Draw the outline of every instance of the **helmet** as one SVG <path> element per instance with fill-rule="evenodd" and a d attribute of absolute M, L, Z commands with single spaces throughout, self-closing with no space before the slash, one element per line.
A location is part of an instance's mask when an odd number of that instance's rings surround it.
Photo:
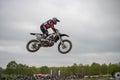
<path fill-rule="evenodd" d="M 61 21 L 59 20 L 58 19 L 54 17 L 53 19 L 52 17 L 52 19 L 55 25 L 56 24 L 58 24 L 56 23 Z"/>

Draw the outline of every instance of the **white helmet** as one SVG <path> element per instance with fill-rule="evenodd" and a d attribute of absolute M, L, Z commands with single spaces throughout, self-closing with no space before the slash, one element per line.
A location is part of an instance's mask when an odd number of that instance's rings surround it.
<path fill-rule="evenodd" d="M 59 20 L 58 19 L 54 17 L 53 19 L 52 17 L 52 19 L 55 25 L 56 24 L 58 24 L 56 23 L 61 21 Z"/>

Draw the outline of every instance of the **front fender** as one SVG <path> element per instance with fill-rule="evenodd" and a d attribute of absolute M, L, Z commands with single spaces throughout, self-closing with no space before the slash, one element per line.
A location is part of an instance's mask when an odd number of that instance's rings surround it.
<path fill-rule="evenodd" d="M 69 37 L 69 35 L 65 34 L 60 34 L 60 37 L 67 36 L 65 37 Z M 59 38 L 57 35 L 55 38 L 55 42 L 56 42 L 60 39 Z"/>
<path fill-rule="evenodd" d="M 69 35 L 65 34 L 60 34 L 60 37 L 65 36 L 69 37 Z"/>

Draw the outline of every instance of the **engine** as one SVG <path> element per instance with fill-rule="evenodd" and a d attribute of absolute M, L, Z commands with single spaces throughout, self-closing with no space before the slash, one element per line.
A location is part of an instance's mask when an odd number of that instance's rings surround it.
<path fill-rule="evenodd" d="M 49 47 L 53 46 L 55 42 L 54 38 L 54 34 L 49 35 L 47 38 L 49 39 L 45 41 L 41 41 L 41 46 L 45 47 Z"/>
<path fill-rule="evenodd" d="M 50 47 L 54 45 L 54 41 L 49 39 L 48 41 L 41 41 L 41 45 L 44 47 Z"/>
<path fill-rule="evenodd" d="M 49 47 L 53 46 L 54 45 L 54 41 L 49 41 Z"/>

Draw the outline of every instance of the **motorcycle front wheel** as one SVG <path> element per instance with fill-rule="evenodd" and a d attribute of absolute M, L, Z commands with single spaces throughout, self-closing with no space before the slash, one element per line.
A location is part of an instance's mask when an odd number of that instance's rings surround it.
<path fill-rule="evenodd" d="M 27 50 L 30 52 L 34 52 L 38 51 L 41 46 L 42 45 L 40 45 L 38 40 L 32 40 L 28 42 L 26 46 Z"/>
<path fill-rule="evenodd" d="M 60 42 L 58 45 L 58 51 L 63 54 L 65 54 L 69 52 L 72 48 L 72 44 L 71 41 L 67 40 L 63 40 L 63 44 Z"/>

